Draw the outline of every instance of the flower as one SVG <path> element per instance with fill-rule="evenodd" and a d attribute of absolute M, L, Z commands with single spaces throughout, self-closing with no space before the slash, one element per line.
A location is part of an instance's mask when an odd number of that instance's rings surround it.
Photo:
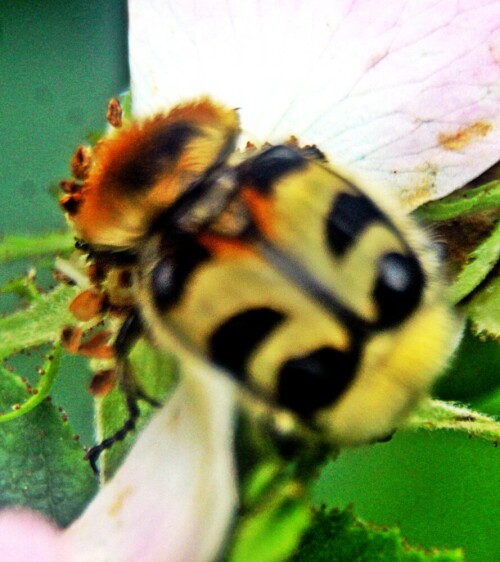
<path fill-rule="evenodd" d="M 500 140 L 500 31 L 500 4 L 494 0 L 408 0 L 401 2 L 374 0 L 269 0 L 265 1 L 213 0 L 192 1 L 130 0 L 130 58 L 134 112 L 144 116 L 186 98 L 206 94 L 239 109 L 244 129 L 243 139 L 276 142 L 295 134 L 302 143 L 315 143 L 338 165 L 362 181 L 377 181 L 398 194 L 409 209 L 427 200 L 443 196 L 481 173 L 498 159 Z M 30 560 L 178 562 L 210 562 L 218 553 L 237 505 L 233 452 L 234 389 L 202 363 L 189 364 L 174 395 L 141 434 L 125 462 L 78 519 L 65 531 L 57 530 L 35 514 L 6 510 L 0 518 L 0 557 L 22 561 L 28 532 Z"/>
<path fill-rule="evenodd" d="M 445 195 L 479 175 L 498 160 L 500 120 L 500 5 L 494 0 L 456 2 L 449 0 L 407 0 L 400 2 L 373 0 L 312 0 L 257 0 L 242 2 L 221 0 L 190 2 L 130 0 L 130 60 L 134 106 L 137 114 L 147 114 L 203 92 L 239 110 L 244 130 L 257 142 L 281 142 L 292 134 L 303 144 L 317 144 L 337 166 L 345 167 L 361 181 L 374 181 L 397 193 L 409 209 Z"/>
<path fill-rule="evenodd" d="M 207 373 L 204 364 L 198 374 L 195 367 L 188 369 L 172 398 L 144 430 L 125 462 L 88 507 L 86 511 L 64 534 L 63 541 L 75 562 L 122 561 L 146 561 L 191 562 L 212 560 L 220 548 L 237 504 L 233 455 L 233 409 L 234 397 L 231 383 L 212 373 Z"/>

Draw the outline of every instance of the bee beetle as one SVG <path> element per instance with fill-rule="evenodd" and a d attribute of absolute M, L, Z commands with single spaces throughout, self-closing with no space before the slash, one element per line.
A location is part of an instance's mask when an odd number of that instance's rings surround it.
<path fill-rule="evenodd" d="M 199 356 L 249 389 L 259 399 L 287 411 L 339 447 L 368 442 L 388 435 L 426 392 L 450 355 L 456 322 L 447 302 L 438 259 L 430 239 L 380 188 L 356 185 L 329 163 L 317 148 L 300 148 L 293 143 L 235 151 L 240 128 L 237 112 L 204 98 L 175 106 L 170 112 L 121 127 L 99 141 L 91 155 L 86 152 L 74 174 L 79 181 L 68 182 L 61 203 L 89 257 L 112 268 L 121 264 L 131 264 L 133 302 L 114 343 L 118 375 L 127 397 L 131 418 L 121 430 L 88 453 L 93 465 L 101 451 L 134 427 L 138 415 L 137 400 L 146 399 L 128 367 L 127 355 L 134 341 L 143 333 L 162 348 L 173 343 L 180 359 Z"/>

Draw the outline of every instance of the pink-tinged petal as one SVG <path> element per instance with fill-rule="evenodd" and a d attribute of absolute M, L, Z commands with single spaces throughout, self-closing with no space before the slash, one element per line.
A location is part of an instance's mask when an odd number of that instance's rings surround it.
<path fill-rule="evenodd" d="M 65 545 L 73 554 L 75 562 L 206 562 L 213 560 L 223 542 L 237 503 L 233 457 L 233 393 L 231 384 L 219 375 L 204 372 L 195 377 L 188 376 L 183 379 L 170 400 L 143 431 L 124 463 L 113 478 L 103 488 L 84 513 L 64 534 Z"/>
<path fill-rule="evenodd" d="M 317 143 L 338 165 L 353 172 L 356 177 L 378 182 L 399 193 L 408 208 L 449 193 L 490 167 L 500 157 L 500 3 L 496 0 L 274 0 L 243 2 L 236 0 L 129 0 L 131 65 L 137 113 L 145 114 L 201 94 L 209 94 L 233 107 L 240 107 L 244 131 L 255 141 L 281 142 L 293 133 L 304 143 Z"/>
<path fill-rule="evenodd" d="M 69 562 L 73 559 L 65 549 L 61 539 L 62 531 L 38 514 L 27 510 L 7 509 L 0 512 L 0 560 L 8 562 L 51 562 L 62 561 Z"/>

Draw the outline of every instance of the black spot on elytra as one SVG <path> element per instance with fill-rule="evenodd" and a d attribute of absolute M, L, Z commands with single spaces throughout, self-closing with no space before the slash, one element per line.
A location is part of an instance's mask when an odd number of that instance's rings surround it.
<path fill-rule="evenodd" d="M 333 253 L 340 257 L 344 255 L 360 235 L 371 223 L 379 221 L 386 222 L 385 218 L 382 212 L 374 205 L 370 199 L 363 195 L 354 195 L 347 193 L 342 193 L 334 199 L 333 204 L 328 214 L 326 225 L 328 243 Z"/>
<path fill-rule="evenodd" d="M 360 356 L 357 349 L 345 352 L 329 347 L 323 347 L 301 357 L 291 359 L 284 363 L 279 372 L 278 377 L 277 399 L 279 404 L 291 410 L 305 418 L 311 417 L 317 410 L 332 405 L 348 387 L 355 375 Z"/>
<path fill-rule="evenodd" d="M 158 131 L 148 139 L 148 142 L 143 145 L 138 145 L 134 157 L 125 162 L 122 162 L 116 173 L 115 181 L 125 190 L 129 192 L 138 192 L 146 190 L 153 185 L 159 173 L 176 163 L 188 143 L 196 136 L 201 134 L 199 129 L 188 123 L 178 122 Z"/>
<path fill-rule="evenodd" d="M 218 327 L 216 331 L 211 335 L 209 343 L 209 354 L 212 360 L 226 369 L 236 378 L 242 381 L 245 377 L 246 363 L 249 357 L 256 347 L 284 318 L 283 314 L 270 308 L 262 307 L 244 311 L 231 317 Z"/>
<path fill-rule="evenodd" d="M 249 184 L 256 188 L 261 192 L 266 194 L 270 192 L 274 183 L 284 176 L 296 170 L 302 169 L 308 164 L 308 160 L 299 151 L 284 145 L 278 145 L 265 150 L 254 158 L 250 159 L 241 165 L 240 170 L 240 182 Z"/>
<path fill-rule="evenodd" d="M 419 304 L 425 284 L 425 277 L 420 264 L 415 256 L 392 252 L 383 255 L 379 260 L 376 280 L 372 295 L 377 305 L 379 318 L 377 325 L 385 328 L 393 326 L 404 320 Z"/>
<path fill-rule="evenodd" d="M 164 310 L 175 303 L 180 297 L 190 277 L 199 265 L 209 258 L 210 254 L 205 248 L 189 237 L 185 237 L 182 241 L 177 241 L 172 252 L 161 259 L 155 266 L 152 273 L 151 285 L 153 297 L 156 305 L 159 309 Z"/>

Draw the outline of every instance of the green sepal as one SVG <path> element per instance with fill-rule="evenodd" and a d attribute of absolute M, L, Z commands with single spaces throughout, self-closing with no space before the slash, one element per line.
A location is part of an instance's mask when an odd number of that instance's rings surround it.
<path fill-rule="evenodd" d="M 377 527 L 369 523 L 365 523 L 355 517 L 350 509 L 343 511 L 321 509 L 315 513 L 310 527 L 303 537 L 297 552 L 289 562 L 438 562 L 465 562 L 462 550 L 436 551 L 431 552 L 415 547 L 410 547 L 406 542 L 398 529 Z"/>
<path fill-rule="evenodd" d="M 498 263 L 500 258 L 500 220 L 489 236 L 472 251 L 468 257 L 467 263 L 460 272 L 457 277 L 451 288 L 451 298 L 453 303 L 458 303 L 468 295 L 485 280 L 488 275 Z"/>
<path fill-rule="evenodd" d="M 417 217 L 426 221 L 445 221 L 468 215 L 491 210 L 500 209 L 500 180 L 495 180 L 476 187 L 469 187 L 459 190 L 440 200 L 429 202 L 418 209 L 415 213 Z"/>
<path fill-rule="evenodd" d="M 496 276 L 486 286 L 478 291 L 466 305 L 468 316 L 472 324 L 472 330 L 480 337 L 488 338 L 500 341 L 500 277 Z"/>

